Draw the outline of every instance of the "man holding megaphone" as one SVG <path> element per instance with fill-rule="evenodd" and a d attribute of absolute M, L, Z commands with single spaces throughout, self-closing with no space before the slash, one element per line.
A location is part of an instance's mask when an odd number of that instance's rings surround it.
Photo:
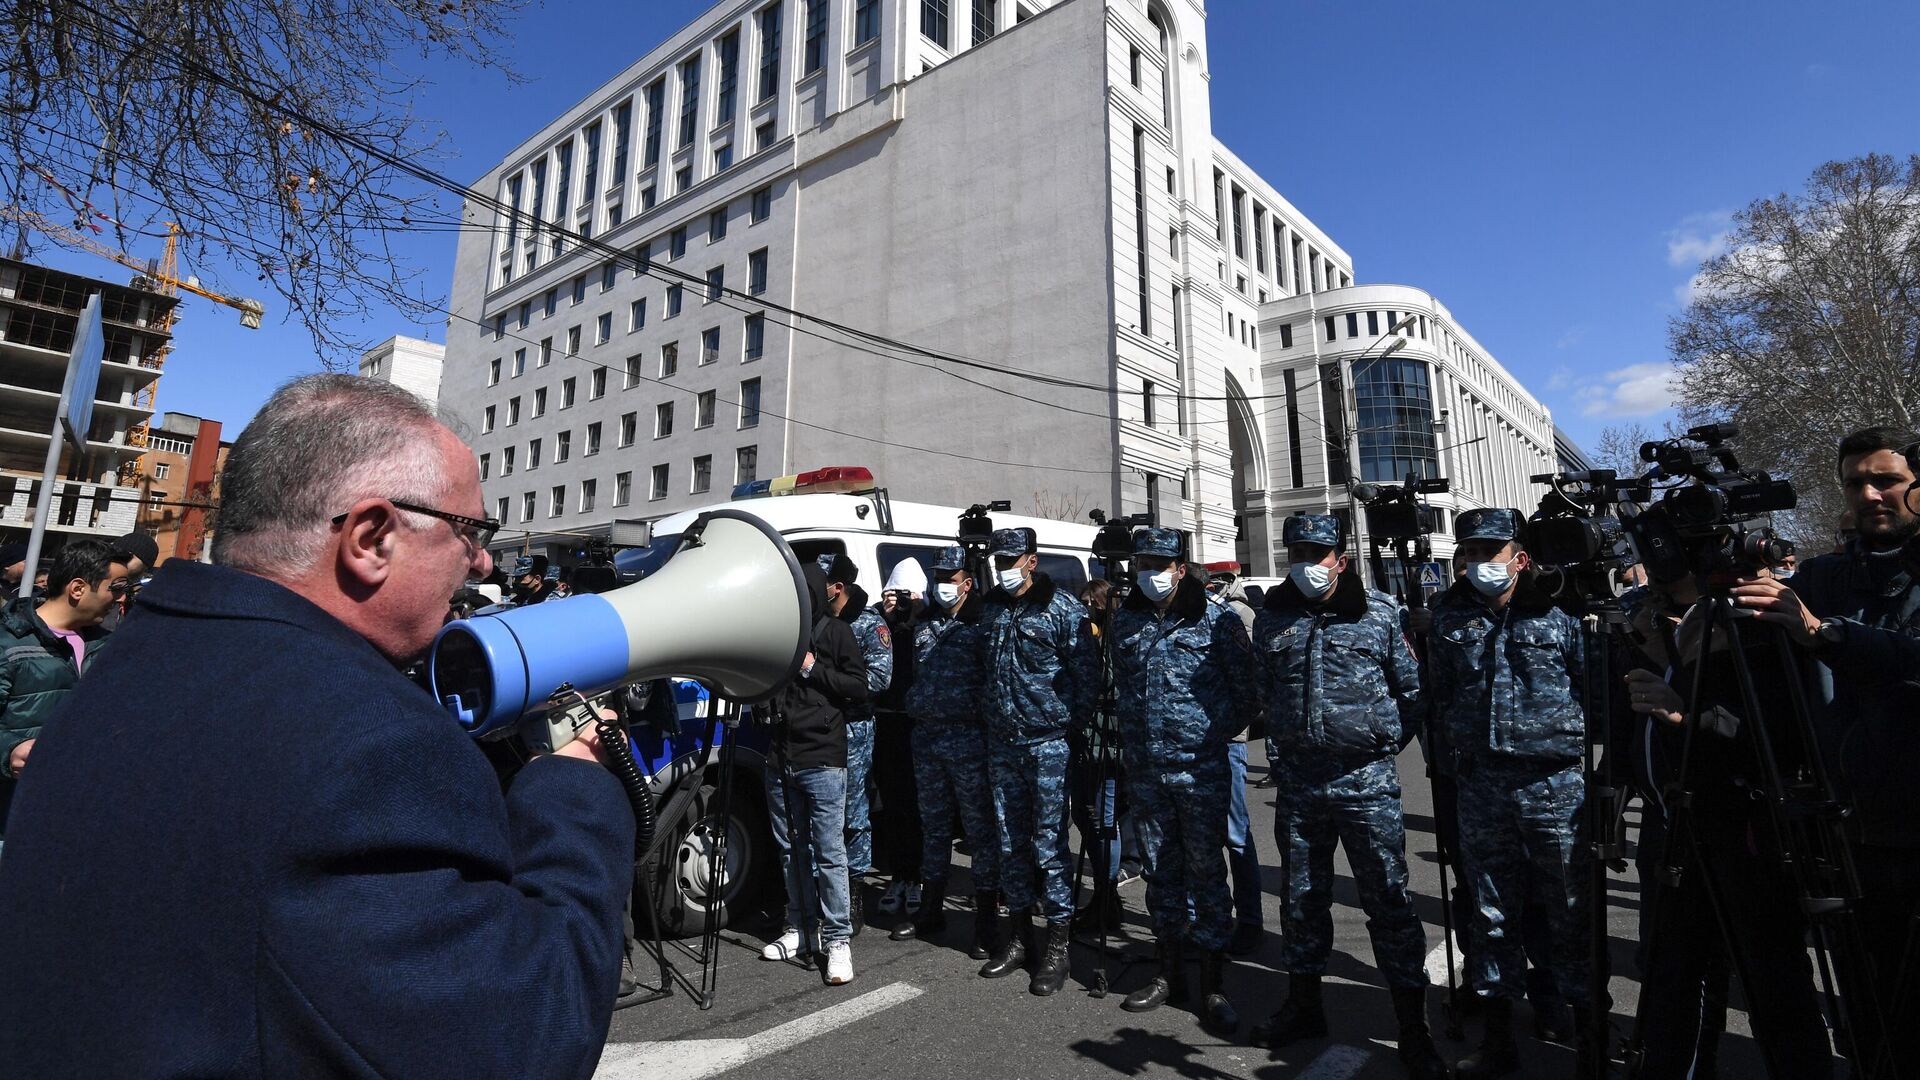
<path fill-rule="evenodd" d="M 621 954 L 623 898 L 631 884 L 634 820 L 621 785 L 599 764 L 593 732 L 521 768 L 505 791 L 480 750 L 435 700 L 399 673 L 434 641 L 464 580 L 488 575 L 490 537 L 473 453 L 415 397 L 385 381 L 319 374 L 283 386 L 238 437 L 225 467 L 213 566 L 173 559 L 159 569 L 115 643 L 49 721 L 15 801 L 0 878 L 0 920 L 10 931 L 0 975 L 0 1057 L 10 1075 L 39 1078 L 141 1075 L 475 1077 L 590 1077 L 607 1033 Z"/>

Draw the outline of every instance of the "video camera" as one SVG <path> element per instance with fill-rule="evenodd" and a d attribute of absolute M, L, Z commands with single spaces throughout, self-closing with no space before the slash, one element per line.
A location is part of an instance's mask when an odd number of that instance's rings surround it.
<path fill-rule="evenodd" d="M 1450 490 L 1450 481 L 1444 478 L 1426 479 L 1410 473 L 1405 483 L 1396 485 L 1360 484 L 1353 489 L 1355 498 L 1363 504 L 1367 531 L 1376 540 L 1384 542 L 1414 541 L 1434 531 L 1431 508 L 1419 503 L 1419 495 L 1444 493 Z"/>
<path fill-rule="evenodd" d="M 995 528 L 991 513 L 1011 511 L 1010 500 L 995 500 L 990 502 L 974 504 L 960 514 L 956 536 L 957 543 L 965 550 L 970 575 L 976 579 L 976 589 L 989 581 L 987 558 Z"/>
<path fill-rule="evenodd" d="M 1528 525 L 1528 548 L 1536 563 L 1553 568 L 1560 580 L 1555 594 L 1564 598 L 1608 599 L 1619 594 L 1621 572 L 1638 563 L 1655 582 L 1672 582 L 1694 575 L 1704 588 L 1722 587 L 1780 562 L 1793 553 L 1793 545 L 1752 520 L 1767 513 L 1794 508 L 1798 500 L 1790 484 L 1764 472 L 1742 470 L 1728 443 L 1738 432 L 1731 423 L 1696 426 L 1680 437 L 1642 444 L 1639 457 L 1653 466 L 1641 478 L 1621 479 L 1611 469 L 1534 476 L 1532 480 L 1552 486 Z M 1653 498 L 1658 480 L 1683 480 Z"/>
<path fill-rule="evenodd" d="M 1133 529 L 1154 525 L 1152 516 L 1145 513 L 1138 513 L 1119 518 L 1111 518 L 1102 510 L 1096 509 L 1089 512 L 1089 517 L 1099 529 L 1089 550 L 1094 558 L 1110 568 L 1117 564 L 1131 560 L 1133 553 Z"/>

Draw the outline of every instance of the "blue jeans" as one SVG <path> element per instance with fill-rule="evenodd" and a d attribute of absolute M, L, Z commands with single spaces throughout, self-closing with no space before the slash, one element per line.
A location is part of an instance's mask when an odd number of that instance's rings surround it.
<path fill-rule="evenodd" d="M 810 923 L 818 927 L 822 946 L 850 940 L 849 882 L 844 830 L 847 774 L 844 768 L 819 767 L 791 770 L 771 760 L 764 771 L 771 830 L 780 854 L 787 892 L 786 920 L 789 927 L 805 930 Z M 794 858 L 789 811 L 805 823 L 804 865 Z"/>
<path fill-rule="evenodd" d="M 1258 927 L 1262 925 L 1262 873 L 1256 848 L 1251 839 L 1249 814 L 1246 793 L 1247 743 L 1235 742 L 1229 745 L 1230 778 L 1227 847 L 1227 859 L 1237 923 Z"/>

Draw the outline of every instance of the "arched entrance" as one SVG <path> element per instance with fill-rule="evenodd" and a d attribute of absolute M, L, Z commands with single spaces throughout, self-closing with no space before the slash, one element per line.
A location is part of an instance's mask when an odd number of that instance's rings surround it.
<path fill-rule="evenodd" d="M 1268 470 L 1256 417 L 1245 392 L 1230 372 L 1225 379 L 1228 420 L 1227 426 L 1233 473 L 1232 495 L 1237 527 L 1235 552 L 1244 574 L 1252 576 L 1273 576 L 1275 572 L 1270 518 L 1267 502 Z"/>

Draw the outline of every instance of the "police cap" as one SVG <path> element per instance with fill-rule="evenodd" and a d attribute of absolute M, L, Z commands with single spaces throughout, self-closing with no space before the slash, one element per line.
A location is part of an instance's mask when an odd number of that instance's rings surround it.
<path fill-rule="evenodd" d="M 997 556 L 1019 556 L 1035 552 L 1037 548 L 1036 538 L 1033 530 L 1026 528 L 1004 528 L 995 530 L 992 534 L 990 554 Z"/>
<path fill-rule="evenodd" d="M 1288 547 L 1297 544 L 1311 544 L 1338 549 L 1342 544 L 1344 530 L 1338 517 L 1327 514 L 1297 513 L 1285 519 L 1283 526 L 1283 544 Z"/>
<path fill-rule="evenodd" d="M 950 573 L 967 569 L 966 553 L 963 547 L 957 544 L 944 546 L 935 557 L 930 568 L 936 572 Z"/>
<path fill-rule="evenodd" d="M 1181 535 L 1174 529 L 1156 526 L 1148 526 L 1136 530 L 1133 535 L 1133 553 L 1137 556 L 1146 556 L 1178 559 L 1181 554 Z"/>
<path fill-rule="evenodd" d="M 1458 516 L 1455 523 L 1455 540 L 1462 542 L 1473 540 L 1514 541 L 1522 539 L 1524 519 L 1520 511 L 1508 508 L 1480 508 L 1467 511 Z"/>

